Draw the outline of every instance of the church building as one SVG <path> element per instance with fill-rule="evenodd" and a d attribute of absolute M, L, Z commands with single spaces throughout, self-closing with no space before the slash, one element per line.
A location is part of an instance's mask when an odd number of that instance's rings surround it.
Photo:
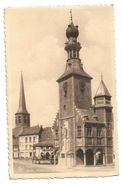
<path fill-rule="evenodd" d="M 59 87 L 59 111 L 56 117 L 55 121 L 53 125 L 55 140 L 59 151 L 58 164 L 63 166 L 72 167 L 78 165 L 86 166 L 89 165 L 104 165 L 113 164 L 113 120 L 112 115 L 111 96 L 104 82 L 102 77 L 98 88 L 96 93 L 94 97 L 94 106 L 92 103 L 92 96 L 91 83 L 92 77 L 85 71 L 79 55 L 81 49 L 81 45 L 77 40 L 79 33 L 78 26 L 74 25 L 71 12 L 71 21 L 66 30 L 67 41 L 65 44 L 65 50 L 68 56 L 64 72 L 57 80 Z"/>

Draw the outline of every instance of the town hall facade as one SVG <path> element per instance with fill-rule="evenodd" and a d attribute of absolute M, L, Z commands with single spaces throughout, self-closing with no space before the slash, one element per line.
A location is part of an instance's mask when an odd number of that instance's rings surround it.
<path fill-rule="evenodd" d="M 66 30 L 66 36 L 68 40 L 65 44 L 65 49 L 67 53 L 68 57 L 66 63 L 65 71 L 61 77 L 57 80 L 59 87 L 59 110 L 54 125 L 58 128 L 54 128 L 57 133 L 55 134 L 60 137 L 55 139 L 59 142 L 59 165 L 65 165 L 71 167 L 78 165 L 84 165 L 82 166 L 91 165 L 105 165 L 113 163 L 113 120 L 112 115 L 111 96 L 101 76 L 101 80 L 98 88 L 96 93 L 94 97 L 94 105 L 92 105 L 92 101 L 91 84 L 92 77 L 84 71 L 83 66 L 79 57 L 79 52 L 81 48 L 81 44 L 77 40 L 78 34 L 79 36 L 78 26 L 75 26 L 72 19 L 72 14 L 71 17 L 71 22 Z"/>
<path fill-rule="evenodd" d="M 15 116 L 16 127 L 13 130 L 13 151 L 14 157 L 20 158 L 22 157 L 29 157 L 33 158 L 35 152 L 36 156 L 36 145 L 39 151 L 48 146 L 48 149 L 51 149 L 53 155 L 57 155 L 58 159 L 58 164 L 62 166 L 71 167 L 78 166 L 76 165 L 87 166 L 106 165 L 114 163 L 113 142 L 113 121 L 111 100 L 111 96 L 104 82 L 102 77 L 98 88 L 96 93 L 94 97 L 94 104 L 92 104 L 92 97 L 91 82 L 92 78 L 84 69 L 80 58 L 79 53 L 81 49 L 81 44 L 77 40 L 79 33 L 78 26 L 75 26 L 72 19 L 72 14 L 71 16 L 71 21 L 66 30 L 67 41 L 65 44 L 65 49 L 67 53 L 68 57 L 66 63 L 65 70 L 63 74 L 57 80 L 59 87 L 59 110 L 55 119 L 53 125 L 50 130 L 50 135 L 49 139 L 46 139 L 49 132 L 46 135 L 45 140 L 43 136 L 43 130 L 42 126 L 30 127 L 30 115 L 27 111 L 26 107 L 24 90 L 23 79 L 21 76 L 21 82 L 20 95 L 19 108 Z M 41 154 L 38 150 L 38 154 Z M 53 143 L 48 143 L 51 141 Z"/>

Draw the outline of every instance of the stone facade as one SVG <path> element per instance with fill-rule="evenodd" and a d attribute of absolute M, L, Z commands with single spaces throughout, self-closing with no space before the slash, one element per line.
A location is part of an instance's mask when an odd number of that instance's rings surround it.
<path fill-rule="evenodd" d="M 71 22 L 68 26 L 66 33 L 68 40 L 66 43 L 65 49 L 68 54 L 68 58 L 66 63 L 66 67 L 65 71 L 61 77 L 57 81 L 59 85 L 59 111 L 55 120 L 53 127 L 54 131 L 54 135 L 57 135 L 57 143 L 59 143 L 59 151 L 58 164 L 69 167 L 72 167 L 76 165 L 84 165 L 82 166 L 91 165 L 102 165 L 113 164 L 113 122 L 112 115 L 111 96 L 102 78 L 98 89 L 94 97 L 94 105 L 92 105 L 91 83 L 92 77 L 85 72 L 81 63 L 79 56 L 79 52 L 81 48 L 80 43 L 76 40 L 79 34 L 78 27 L 74 25 L 71 18 Z"/>

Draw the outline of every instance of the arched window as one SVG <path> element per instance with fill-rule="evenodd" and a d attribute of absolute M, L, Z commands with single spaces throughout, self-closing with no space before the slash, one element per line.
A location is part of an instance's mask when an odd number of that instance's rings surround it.
<path fill-rule="evenodd" d="M 76 58 L 76 52 L 77 51 L 73 50 L 73 58 Z"/>

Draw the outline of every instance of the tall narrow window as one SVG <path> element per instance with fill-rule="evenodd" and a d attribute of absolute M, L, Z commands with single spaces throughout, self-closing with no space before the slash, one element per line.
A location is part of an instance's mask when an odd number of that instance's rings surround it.
<path fill-rule="evenodd" d="M 21 123 L 21 116 L 18 116 L 18 122 Z"/>
<path fill-rule="evenodd" d="M 27 137 L 25 137 L 25 143 L 27 143 Z"/>
<path fill-rule="evenodd" d="M 77 126 L 77 137 L 81 137 L 82 135 L 82 131 L 81 126 Z"/>
<path fill-rule="evenodd" d="M 70 49 L 70 58 L 72 58 L 72 51 Z"/>
<path fill-rule="evenodd" d="M 97 137 L 100 137 L 101 135 L 101 128 L 97 128 Z"/>
<path fill-rule="evenodd" d="M 87 130 L 87 136 L 91 136 L 92 132 L 92 131 L 91 127 L 88 127 Z"/>
<path fill-rule="evenodd" d="M 76 52 L 77 51 L 73 50 L 73 58 L 76 58 Z"/>

